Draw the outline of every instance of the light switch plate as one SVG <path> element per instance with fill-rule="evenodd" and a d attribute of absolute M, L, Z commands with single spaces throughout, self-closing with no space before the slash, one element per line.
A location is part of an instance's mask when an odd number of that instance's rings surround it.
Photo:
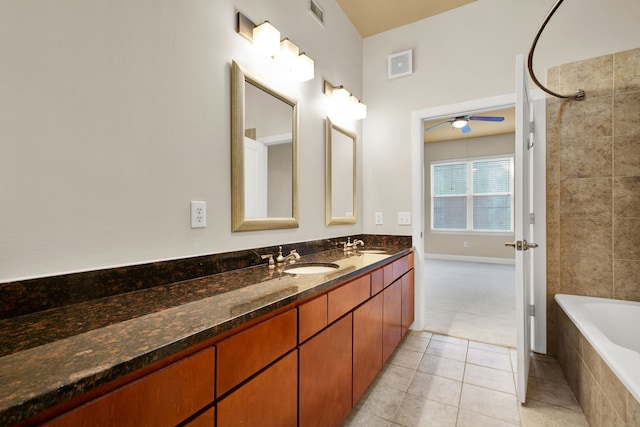
<path fill-rule="evenodd" d="M 409 212 L 398 212 L 398 225 L 410 225 L 411 223 L 411 213 Z"/>
<path fill-rule="evenodd" d="M 381 212 L 375 212 L 375 225 L 383 225 L 383 213 Z"/>

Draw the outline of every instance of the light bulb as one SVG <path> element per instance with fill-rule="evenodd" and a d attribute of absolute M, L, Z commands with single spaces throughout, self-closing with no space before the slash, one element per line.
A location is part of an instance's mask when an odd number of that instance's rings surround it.
<path fill-rule="evenodd" d="M 253 44 L 263 53 L 268 56 L 273 56 L 277 55 L 280 49 L 280 32 L 267 21 L 253 28 Z"/>

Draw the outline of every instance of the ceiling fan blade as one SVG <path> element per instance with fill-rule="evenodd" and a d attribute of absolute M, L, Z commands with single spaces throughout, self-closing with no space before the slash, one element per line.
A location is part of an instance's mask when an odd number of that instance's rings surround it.
<path fill-rule="evenodd" d="M 469 120 L 484 121 L 500 122 L 504 121 L 504 117 L 492 116 L 469 116 L 468 118 Z"/>
<path fill-rule="evenodd" d="M 471 132 L 471 129 L 469 125 L 467 124 L 462 128 L 461 129 L 462 133 L 466 133 L 464 134 Z"/>
<path fill-rule="evenodd" d="M 450 119 L 449 121 L 445 121 L 437 124 L 425 129 L 425 131 L 429 131 L 437 128 L 446 124 L 447 124 L 451 123 Z"/>

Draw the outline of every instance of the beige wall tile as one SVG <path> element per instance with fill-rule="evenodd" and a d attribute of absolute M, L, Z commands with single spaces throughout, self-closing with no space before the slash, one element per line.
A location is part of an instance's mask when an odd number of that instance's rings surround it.
<path fill-rule="evenodd" d="M 640 273 L 640 261 L 626 260 L 614 260 L 614 275 L 615 279 L 614 284 L 614 298 L 633 301 L 640 301 Z"/>
<path fill-rule="evenodd" d="M 560 91 L 560 84 L 559 80 L 560 76 L 560 66 L 555 66 L 548 69 L 546 73 L 546 86 L 550 89 L 554 91 Z"/>
<path fill-rule="evenodd" d="M 601 358 L 601 359 L 601 375 L 600 384 L 603 391 L 615 411 L 622 421 L 626 422 L 627 412 L 627 395 L 628 391 L 609 367 Z"/>
<path fill-rule="evenodd" d="M 564 267 L 561 272 L 561 292 L 574 295 L 584 295 L 598 297 L 609 298 L 613 298 L 613 278 L 612 261 L 604 259 L 574 258 L 565 257 Z"/>
<path fill-rule="evenodd" d="M 639 176 L 631 177 L 621 177 L 613 179 L 613 194 L 614 214 L 616 218 L 636 218 L 640 217 L 640 166 L 639 169 Z"/>
<path fill-rule="evenodd" d="M 613 92 L 613 55 L 604 55 L 606 56 L 597 57 L 560 66 L 560 87 L 563 94 L 576 93 L 578 89 L 584 89 L 588 97 L 608 95 Z"/>
<path fill-rule="evenodd" d="M 640 135 L 628 135 L 624 136 L 616 136 L 614 140 L 614 153 L 613 157 L 614 169 L 614 176 L 636 176 L 640 175 Z"/>
<path fill-rule="evenodd" d="M 617 92 L 640 90 L 640 48 L 614 54 L 614 90 Z"/>
<path fill-rule="evenodd" d="M 580 404 L 584 414 L 590 425 L 597 426 L 600 415 L 599 412 L 599 401 L 603 400 L 604 396 L 601 391 L 594 378 L 584 364 L 582 364 L 581 384 L 580 393 L 581 397 Z"/>
<path fill-rule="evenodd" d="M 560 152 L 560 172 L 562 178 L 581 178 L 604 177 L 612 176 L 612 138 L 607 136 L 599 138 L 566 138 L 563 142 Z"/>
<path fill-rule="evenodd" d="M 627 422 L 628 426 L 640 426 L 640 404 L 630 392 L 627 392 Z"/>
<path fill-rule="evenodd" d="M 615 259 L 620 260 L 624 259 L 629 260 L 640 260 L 640 245 L 637 243 L 640 242 L 640 218 L 620 218 L 615 221 L 614 228 L 614 255 Z"/>
<path fill-rule="evenodd" d="M 560 243 L 561 269 L 566 268 L 566 259 L 574 260 L 578 258 L 586 258 L 590 259 L 597 258 L 609 260 L 613 257 L 611 252 L 613 235 L 611 220 L 587 217 L 568 217 L 566 218 L 561 218 Z"/>
<path fill-rule="evenodd" d="M 612 96 L 602 96 L 604 97 L 588 98 L 581 102 L 569 101 L 566 102 L 560 112 L 560 132 L 561 138 L 578 138 L 601 137 L 611 136 L 613 131 L 612 116 L 613 112 L 612 105 Z M 626 107 L 628 103 L 621 104 L 621 108 Z"/>
<path fill-rule="evenodd" d="M 560 192 L 560 214 L 561 218 L 582 216 L 602 218 L 610 218 L 612 213 L 611 207 L 612 201 L 612 178 L 578 178 L 562 180 Z"/>
<path fill-rule="evenodd" d="M 600 383 L 601 379 L 601 358 L 595 350 L 588 341 L 582 335 L 581 339 L 582 345 L 582 350 L 583 360 L 589 370 L 593 376 L 596 382 Z"/>
<path fill-rule="evenodd" d="M 616 94 L 614 98 L 614 119 L 615 135 L 617 136 L 628 135 L 640 135 L 640 116 L 637 111 L 640 111 L 640 91 L 631 92 Z"/>

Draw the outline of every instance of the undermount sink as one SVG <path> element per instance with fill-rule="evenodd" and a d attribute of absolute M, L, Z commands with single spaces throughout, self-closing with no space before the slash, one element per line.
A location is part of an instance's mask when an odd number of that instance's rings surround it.
<path fill-rule="evenodd" d="M 339 265 L 334 263 L 308 262 L 298 263 L 288 265 L 284 268 L 284 272 L 291 274 L 319 274 L 326 273 L 334 271 L 339 268 Z"/>
<path fill-rule="evenodd" d="M 357 252 L 365 254 L 384 254 L 388 253 L 388 249 L 381 247 L 369 247 L 371 248 L 367 248 L 357 249 Z"/>

